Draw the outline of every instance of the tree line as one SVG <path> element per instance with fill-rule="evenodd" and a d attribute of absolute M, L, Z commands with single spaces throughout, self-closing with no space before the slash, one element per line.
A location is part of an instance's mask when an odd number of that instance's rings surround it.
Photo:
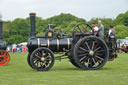
<path fill-rule="evenodd" d="M 109 26 L 112 25 L 113 25 L 116 31 L 116 37 L 119 38 L 124 38 L 128 36 L 128 11 L 124 12 L 126 13 L 122 13 L 118 15 L 115 19 L 109 18 L 93 18 L 89 21 L 84 20 L 86 19 L 79 18 L 71 14 L 68 14 L 62 13 L 59 15 L 51 17 L 47 19 L 43 19 L 40 17 L 36 16 L 36 34 L 40 36 L 43 36 L 45 32 L 46 28 L 48 24 L 55 24 L 56 26 L 56 28 L 60 28 L 62 32 L 67 33 L 71 33 L 73 28 L 76 27 L 74 26 L 80 23 L 86 23 L 92 25 L 92 24 L 95 20 L 96 23 L 99 19 L 102 20 L 103 24 L 105 28 L 105 32 L 109 30 Z M 3 36 L 5 41 L 9 44 L 11 44 L 15 43 L 15 44 L 23 42 L 27 42 L 30 32 L 30 19 L 29 17 L 24 19 L 22 18 L 16 18 L 15 20 L 11 21 L 4 21 L 3 30 Z"/>

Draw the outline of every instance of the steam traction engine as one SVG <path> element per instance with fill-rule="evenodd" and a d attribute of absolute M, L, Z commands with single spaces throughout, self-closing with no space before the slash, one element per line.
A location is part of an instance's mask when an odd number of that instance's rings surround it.
<path fill-rule="evenodd" d="M 2 29 L 3 23 L 4 22 L 0 21 L 0 66 L 4 66 L 8 64 L 10 60 L 10 56 L 8 52 L 6 52 L 6 48 L 7 46 L 6 42 L 2 40 Z"/>
<path fill-rule="evenodd" d="M 36 36 L 35 29 L 35 13 L 30 13 L 31 29 L 30 37 L 28 40 L 28 44 L 27 44 L 29 52 L 27 59 L 28 63 L 32 68 L 37 70 L 40 71 L 45 71 L 50 70 L 54 63 L 54 60 L 60 58 L 60 59 L 65 56 L 69 56 L 68 57 L 70 61 L 75 67 L 86 70 L 94 70 L 99 69 L 104 66 L 104 65 L 109 59 L 114 58 L 115 58 L 115 55 L 113 50 L 112 47 L 108 46 L 108 45 L 105 41 L 94 35 L 94 33 L 91 27 L 87 24 L 79 24 L 75 26 L 73 30 L 71 35 L 58 32 L 54 38 L 53 35 L 55 35 L 53 30 L 50 29 L 50 26 L 53 26 L 51 25 L 49 25 L 49 29 L 48 28 L 44 37 L 42 37 Z M 54 52 L 58 53 L 60 52 L 64 52 L 65 54 L 61 56 L 57 57 L 54 57 Z M 84 25 L 84 30 L 80 27 L 83 27 Z M 86 32 L 89 31 L 91 32 Z"/>

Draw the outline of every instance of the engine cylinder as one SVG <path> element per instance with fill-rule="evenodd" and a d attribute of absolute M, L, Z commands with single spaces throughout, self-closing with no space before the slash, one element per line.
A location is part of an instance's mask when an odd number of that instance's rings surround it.
<path fill-rule="evenodd" d="M 32 39 L 33 38 L 29 39 L 28 46 L 29 52 L 31 52 L 35 50 L 37 48 L 42 47 L 46 47 L 50 49 L 54 52 L 64 52 L 66 50 L 71 49 L 71 44 L 72 38 L 57 39 L 43 38 L 38 38 Z"/>

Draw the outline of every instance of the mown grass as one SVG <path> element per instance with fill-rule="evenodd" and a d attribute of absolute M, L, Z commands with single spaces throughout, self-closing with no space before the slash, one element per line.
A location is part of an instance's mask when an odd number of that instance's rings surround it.
<path fill-rule="evenodd" d="M 111 62 L 107 62 L 107 63 L 102 69 L 98 70 L 91 71 L 89 70 L 82 70 L 74 67 L 68 60 L 56 61 L 53 67 L 50 71 L 44 72 L 39 72 L 30 68 L 27 63 L 26 57 L 27 55 L 27 53 L 14 53 L 16 54 L 11 53 L 11 59 L 10 63 L 6 66 L 1 66 L 0 69 L 0 85 L 128 85 L 128 54 L 127 54 L 122 53 L 121 55 L 120 53 L 118 58 Z"/>

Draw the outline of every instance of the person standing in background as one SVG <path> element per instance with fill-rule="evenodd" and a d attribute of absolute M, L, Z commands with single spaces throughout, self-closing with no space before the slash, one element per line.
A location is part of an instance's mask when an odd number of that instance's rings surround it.
<path fill-rule="evenodd" d="M 20 44 L 19 50 L 20 48 L 20 52 L 22 52 L 22 46 Z"/>
<path fill-rule="evenodd" d="M 17 45 L 15 44 L 12 45 L 13 53 L 17 52 L 16 51 Z"/>
<path fill-rule="evenodd" d="M 97 37 L 98 35 L 98 27 L 97 27 L 95 22 L 91 25 L 93 26 L 94 33 Z"/>
<path fill-rule="evenodd" d="M 102 39 L 104 39 L 104 27 L 101 20 L 98 20 L 99 30 L 98 29 L 99 37 Z"/>

